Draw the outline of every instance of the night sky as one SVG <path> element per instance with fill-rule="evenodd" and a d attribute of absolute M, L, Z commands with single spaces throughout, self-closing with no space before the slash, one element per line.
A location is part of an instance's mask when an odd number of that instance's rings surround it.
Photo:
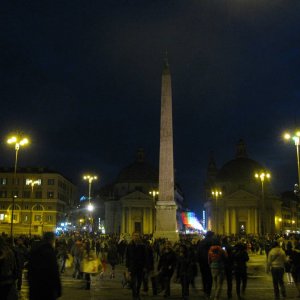
<path fill-rule="evenodd" d="M 246 141 L 249 157 L 268 167 L 272 174 L 272 185 L 278 193 L 293 187 L 297 180 L 296 155 L 295 145 L 283 142 L 282 133 L 287 129 L 294 129 L 299 125 L 300 81 L 300 0 L 208 0 L 90 1 L 39 1 L 10 1 L 1 1 L 0 59 L 1 63 L 0 89 L 1 93 L 0 165 L 14 166 L 14 151 L 5 144 L 5 137 L 14 130 L 22 131 L 31 138 L 31 146 L 20 150 L 19 166 L 45 166 L 56 169 L 87 190 L 87 184 L 82 182 L 82 175 L 86 172 L 94 172 L 99 175 L 100 181 L 92 187 L 97 189 L 115 179 L 120 169 L 133 162 L 138 148 L 144 148 L 147 160 L 158 168 L 161 76 L 164 57 L 167 49 L 172 77 L 175 175 L 191 208 L 198 209 L 203 196 L 203 187 L 210 150 L 214 150 L 217 167 L 234 158 L 236 144 L 241 137 Z"/>

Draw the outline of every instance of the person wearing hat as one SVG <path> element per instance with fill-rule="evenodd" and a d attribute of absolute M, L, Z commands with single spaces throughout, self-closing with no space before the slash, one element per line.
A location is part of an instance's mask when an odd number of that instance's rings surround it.
<path fill-rule="evenodd" d="M 273 281 L 273 285 L 275 300 L 281 299 L 280 298 L 280 292 L 281 290 L 282 297 L 286 297 L 286 291 L 283 278 L 284 276 L 284 270 L 285 264 L 288 260 L 288 259 L 284 251 L 280 246 L 281 245 L 277 242 L 279 241 L 273 241 L 273 246 L 268 255 L 267 266 L 267 272 L 271 272 Z"/>

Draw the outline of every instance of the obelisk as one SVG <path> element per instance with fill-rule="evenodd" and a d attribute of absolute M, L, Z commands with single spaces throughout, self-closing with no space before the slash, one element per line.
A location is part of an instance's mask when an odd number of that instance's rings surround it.
<path fill-rule="evenodd" d="M 166 238 L 171 241 L 175 241 L 178 240 L 176 213 L 177 207 L 174 196 L 174 167 L 173 144 L 173 133 L 172 110 L 172 99 L 171 76 L 168 61 L 166 57 L 163 69 L 162 76 L 161 99 L 161 112 L 160 135 L 160 145 L 159 168 L 159 198 L 156 204 L 156 229 L 154 235 L 154 237 Z"/>

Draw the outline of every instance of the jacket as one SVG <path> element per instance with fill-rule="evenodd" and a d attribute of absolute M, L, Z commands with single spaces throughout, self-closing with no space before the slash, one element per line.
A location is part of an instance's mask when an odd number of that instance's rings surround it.
<path fill-rule="evenodd" d="M 288 260 L 286 255 L 283 249 L 278 246 L 271 249 L 268 255 L 268 263 L 267 261 L 268 266 L 268 270 L 271 268 L 284 268 L 285 264 Z"/>

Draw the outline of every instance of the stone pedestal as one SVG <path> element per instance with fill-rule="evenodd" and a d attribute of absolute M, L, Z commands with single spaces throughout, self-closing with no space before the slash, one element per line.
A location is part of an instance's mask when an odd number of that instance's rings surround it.
<path fill-rule="evenodd" d="M 156 230 L 154 233 L 154 237 L 157 238 L 165 238 L 172 242 L 178 241 L 179 239 L 179 235 L 177 231 L 176 211 L 177 209 L 175 202 L 167 201 L 158 201 L 156 204 Z"/>

